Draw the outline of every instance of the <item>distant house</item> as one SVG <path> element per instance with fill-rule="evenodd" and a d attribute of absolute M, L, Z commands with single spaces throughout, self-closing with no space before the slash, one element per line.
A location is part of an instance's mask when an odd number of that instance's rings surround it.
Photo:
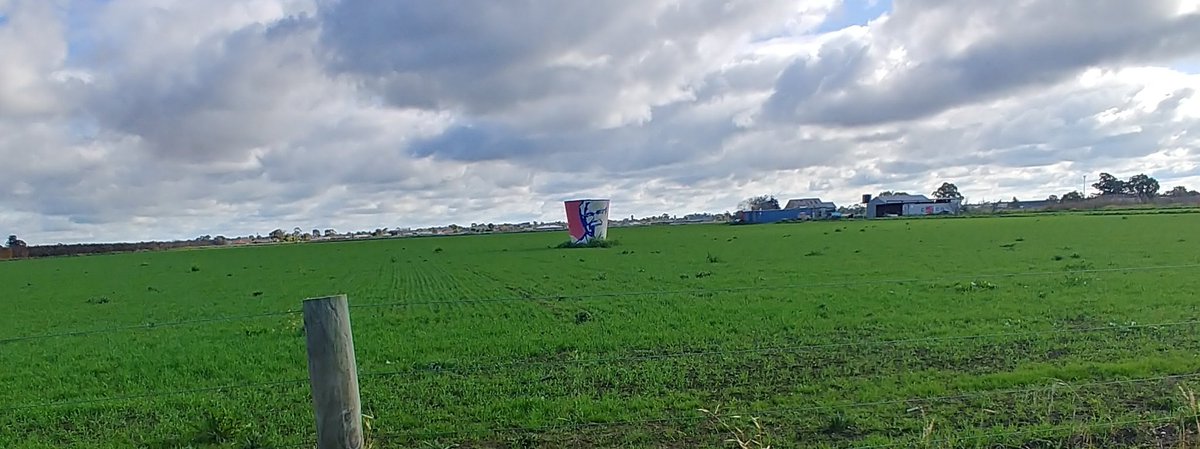
<path fill-rule="evenodd" d="M 783 209 L 792 209 L 811 208 L 818 209 L 822 208 L 836 210 L 835 204 L 831 202 L 827 202 L 823 201 L 819 198 L 804 198 L 800 199 L 792 199 L 788 201 Z"/>
<path fill-rule="evenodd" d="M 961 211 L 961 199 L 931 199 L 923 195 L 891 195 L 871 198 L 867 198 L 866 211 L 867 218 L 877 218 L 893 216 L 956 215 Z"/>
<path fill-rule="evenodd" d="M 796 209 L 808 210 L 810 215 L 822 218 L 830 216 L 837 211 L 836 205 L 832 202 L 827 202 L 823 201 L 819 198 L 790 199 L 786 204 L 784 208 L 789 210 Z"/>

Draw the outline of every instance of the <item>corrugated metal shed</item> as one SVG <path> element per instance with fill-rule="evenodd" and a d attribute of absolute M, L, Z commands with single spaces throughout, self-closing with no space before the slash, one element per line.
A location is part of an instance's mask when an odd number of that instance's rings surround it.
<path fill-rule="evenodd" d="M 888 196 L 874 197 L 870 202 L 871 204 L 894 203 L 907 203 L 928 202 L 932 202 L 931 199 L 923 195 L 892 195 Z"/>
<path fill-rule="evenodd" d="M 789 220 L 798 220 L 806 218 L 818 218 L 824 216 L 822 209 L 804 208 L 797 208 L 795 209 L 767 210 L 749 211 L 739 211 L 739 218 L 741 223 L 754 224 L 772 223 Z"/>
<path fill-rule="evenodd" d="M 836 210 L 836 206 L 834 203 L 822 201 L 820 198 L 805 198 L 801 199 L 793 199 L 788 201 L 784 209 L 801 209 L 805 208 L 826 209 Z"/>
<path fill-rule="evenodd" d="M 902 216 L 952 214 L 957 214 L 961 207 L 961 200 L 931 199 L 923 195 L 891 195 L 873 198 L 868 202 L 866 214 L 868 218 L 875 218 L 887 216 Z"/>

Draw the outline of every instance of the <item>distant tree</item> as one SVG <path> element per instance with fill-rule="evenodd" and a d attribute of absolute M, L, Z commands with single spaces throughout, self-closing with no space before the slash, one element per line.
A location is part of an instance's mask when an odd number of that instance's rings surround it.
<path fill-rule="evenodd" d="M 1057 203 L 1060 202 L 1059 196 L 1052 194 L 1048 196 L 1046 201 L 1053 203 Z"/>
<path fill-rule="evenodd" d="M 848 206 L 842 206 L 837 208 L 838 212 L 844 215 L 860 215 L 865 214 L 866 210 L 865 206 L 861 204 L 855 204 Z"/>
<path fill-rule="evenodd" d="M 1061 197 L 1060 201 L 1066 203 L 1064 202 L 1069 202 L 1082 201 L 1084 197 L 1080 192 L 1076 191 L 1072 191 L 1065 194 Z"/>
<path fill-rule="evenodd" d="M 905 196 L 910 195 L 906 192 L 898 192 L 888 191 L 885 191 L 881 192 L 877 195 L 878 197 L 897 196 Z"/>
<path fill-rule="evenodd" d="M 1189 195 L 1188 189 L 1184 186 L 1177 186 L 1163 194 L 1163 196 L 1170 197 L 1185 197 Z"/>
<path fill-rule="evenodd" d="M 335 229 L 329 228 L 331 229 L 325 229 L 323 233 L 324 237 L 333 237 L 336 233 Z"/>
<path fill-rule="evenodd" d="M 1108 173 L 1101 173 L 1097 182 L 1092 184 L 1092 187 L 1099 191 L 1101 195 L 1111 195 L 1127 193 L 1128 189 L 1125 182 Z"/>
<path fill-rule="evenodd" d="M 1011 200 L 1010 203 L 1010 205 L 1015 206 L 1019 205 L 1020 201 L 1018 198 L 1014 196 Z"/>
<path fill-rule="evenodd" d="M 27 246 L 25 242 L 21 240 L 15 235 L 10 235 L 7 240 L 6 245 L 9 248 L 18 248 Z"/>
<path fill-rule="evenodd" d="M 283 241 L 287 238 L 287 233 L 281 229 L 276 229 L 269 233 L 269 237 L 273 240 L 278 241 Z"/>
<path fill-rule="evenodd" d="M 1137 195 L 1140 199 L 1150 199 L 1157 195 L 1160 187 L 1159 183 L 1155 178 L 1142 174 L 1132 176 L 1125 184 L 1126 193 Z"/>
<path fill-rule="evenodd" d="M 935 190 L 932 194 L 935 198 L 942 199 L 962 199 L 963 197 L 960 193 L 956 185 L 945 181 L 940 187 Z"/>
<path fill-rule="evenodd" d="M 763 210 L 779 210 L 780 208 L 779 201 L 774 196 L 768 195 L 762 195 L 749 198 L 743 201 L 739 206 L 741 210 L 748 210 L 752 211 Z"/>

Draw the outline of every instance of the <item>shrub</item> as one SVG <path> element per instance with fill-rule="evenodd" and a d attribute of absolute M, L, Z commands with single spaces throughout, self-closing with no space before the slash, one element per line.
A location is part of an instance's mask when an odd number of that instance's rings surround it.
<path fill-rule="evenodd" d="M 592 320 L 592 314 L 587 311 L 579 311 L 575 316 L 575 324 L 582 324 Z"/>
<path fill-rule="evenodd" d="M 563 242 L 557 245 L 555 248 L 560 249 L 585 248 L 607 248 L 617 246 L 618 242 L 614 240 L 591 240 L 585 243 L 577 243 L 570 241 Z"/>

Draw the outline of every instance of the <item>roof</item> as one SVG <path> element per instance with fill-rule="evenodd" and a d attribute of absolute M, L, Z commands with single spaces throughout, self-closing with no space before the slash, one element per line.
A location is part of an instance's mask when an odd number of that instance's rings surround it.
<path fill-rule="evenodd" d="M 871 203 L 907 203 L 928 202 L 932 202 L 931 199 L 923 195 L 892 195 L 886 196 L 872 198 Z"/>
<path fill-rule="evenodd" d="M 837 208 L 832 202 L 825 202 L 818 198 L 803 198 L 801 199 L 793 199 L 788 201 L 783 209 L 817 208 Z"/>

